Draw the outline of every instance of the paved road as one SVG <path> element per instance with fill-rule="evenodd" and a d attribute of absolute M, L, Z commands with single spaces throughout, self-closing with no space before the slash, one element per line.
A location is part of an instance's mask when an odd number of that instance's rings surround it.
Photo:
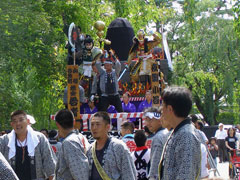
<path fill-rule="evenodd" d="M 219 176 L 225 180 L 231 179 L 229 177 L 229 163 L 227 162 L 223 162 L 225 163 L 217 163 L 217 168 L 220 174 L 221 175 Z M 212 172 L 210 172 L 210 176 L 208 177 L 214 177 L 214 173 Z M 218 162 L 219 162 L 218 158 L 217 161 Z"/>

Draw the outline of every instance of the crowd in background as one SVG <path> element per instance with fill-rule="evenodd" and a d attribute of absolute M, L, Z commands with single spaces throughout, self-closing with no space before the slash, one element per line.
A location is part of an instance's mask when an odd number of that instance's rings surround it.
<path fill-rule="evenodd" d="M 115 179 L 144 180 L 171 179 L 175 178 L 180 179 L 204 179 L 209 177 L 209 171 L 212 167 L 216 176 L 216 172 L 217 156 L 219 156 L 219 164 L 230 159 L 234 154 L 234 150 L 238 149 L 239 130 L 232 127 L 226 131 L 221 122 L 215 136 L 208 139 L 202 130 L 207 124 L 194 115 L 189 115 L 192 106 L 191 97 L 188 90 L 178 87 L 172 87 L 165 90 L 163 96 L 163 104 L 160 108 L 152 107 L 148 107 L 143 110 L 144 114 L 145 126 L 143 130 L 136 130 L 134 123 L 131 119 L 121 124 L 120 135 L 117 139 L 108 134 L 111 129 L 111 124 L 109 115 L 104 111 L 95 112 L 93 116 L 90 120 L 91 127 L 90 128 L 93 141 L 91 141 L 73 128 L 74 120 L 72 112 L 66 109 L 58 111 L 55 118 L 58 130 L 53 130 L 41 129 L 39 133 L 30 126 L 36 122 L 33 117 L 29 116 L 23 111 L 16 111 L 11 114 L 11 125 L 13 130 L 9 132 L 2 132 L 0 139 L 0 158 L 2 162 L 0 164 L 0 179 L 19 179 L 23 180 L 34 179 L 40 180 L 45 178 L 52 179 Z M 209 152 L 214 161 L 214 164 L 209 164 Z M 177 98 L 182 98 L 183 104 L 177 102 Z M 1 172 L 6 172 L 7 168 L 9 173 L 4 176 Z M 229 175 L 233 177 L 233 174 L 230 169 Z"/>

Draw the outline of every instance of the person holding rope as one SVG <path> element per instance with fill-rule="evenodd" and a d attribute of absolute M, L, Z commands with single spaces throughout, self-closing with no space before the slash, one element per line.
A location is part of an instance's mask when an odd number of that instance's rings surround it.
<path fill-rule="evenodd" d="M 112 137 L 107 136 L 110 129 L 110 118 L 107 112 L 100 111 L 94 114 L 91 120 L 91 132 L 93 137 L 96 141 L 92 145 L 88 151 L 87 154 L 89 160 L 90 174 L 90 180 L 109 180 L 113 179 L 120 180 L 136 180 L 136 171 L 133 160 L 129 151 L 126 145 L 122 141 Z"/>

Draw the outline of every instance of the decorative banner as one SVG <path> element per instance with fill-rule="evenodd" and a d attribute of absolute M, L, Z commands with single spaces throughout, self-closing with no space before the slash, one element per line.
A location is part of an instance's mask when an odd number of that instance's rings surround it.
<path fill-rule="evenodd" d="M 68 99 L 68 109 L 72 111 L 74 115 L 75 121 L 75 127 L 76 129 L 80 129 L 80 112 L 79 87 L 79 81 L 78 66 L 76 65 L 68 65 L 67 68 L 67 73 L 68 93 L 67 95 Z"/>
<path fill-rule="evenodd" d="M 160 105 L 160 82 L 159 84 L 160 78 L 160 72 L 159 74 L 160 69 L 157 62 L 154 62 L 152 65 L 151 72 L 152 70 L 151 77 L 151 86 L 153 99 L 152 102 L 152 106 L 155 107 L 159 107 Z"/>
<path fill-rule="evenodd" d="M 147 99 L 144 97 L 129 97 L 129 101 L 135 102 L 136 101 L 143 101 Z M 121 98 L 121 101 L 123 101 L 123 98 Z"/>
<path fill-rule="evenodd" d="M 109 115 L 111 119 L 113 118 L 122 119 L 137 118 L 142 118 L 143 116 L 143 112 L 129 113 L 125 113 L 125 112 L 123 113 L 113 113 L 109 114 Z M 83 120 L 83 131 L 87 131 L 88 129 L 88 125 L 87 121 L 89 118 L 90 120 L 93 114 L 80 114 L 80 118 L 78 118 Z M 54 115 L 52 115 L 50 116 L 53 121 L 55 119 Z M 144 127 L 145 123 L 143 120 L 143 125 Z"/>

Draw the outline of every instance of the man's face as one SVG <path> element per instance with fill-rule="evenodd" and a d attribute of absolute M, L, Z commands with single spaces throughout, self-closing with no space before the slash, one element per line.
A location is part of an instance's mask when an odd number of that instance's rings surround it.
<path fill-rule="evenodd" d="M 154 133 L 161 127 L 161 123 L 160 120 L 153 118 L 152 119 L 148 117 L 146 117 L 145 122 L 146 125 L 151 132 Z"/>
<path fill-rule="evenodd" d="M 219 129 L 222 130 L 223 130 L 223 125 L 219 126 Z"/>
<path fill-rule="evenodd" d="M 93 44 L 91 43 L 86 43 L 85 45 L 86 49 L 90 50 L 91 48 L 92 50 Z"/>
<path fill-rule="evenodd" d="M 141 32 L 139 35 L 138 33 L 138 38 L 140 41 L 144 40 L 144 36 Z"/>
<path fill-rule="evenodd" d="M 121 127 L 120 132 L 121 136 L 123 137 L 127 134 L 130 134 L 126 132 L 128 131 L 126 129 Z"/>
<path fill-rule="evenodd" d="M 152 100 L 152 94 L 150 92 L 146 92 L 145 96 L 148 101 Z"/>
<path fill-rule="evenodd" d="M 198 123 L 197 122 L 194 124 L 196 129 L 200 130 L 200 127 Z"/>
<path fill-rule="evenodd" d="M 94 108 L 95 107 L 94 102 L 90 101 L 89 100 L 88 104 L 90 108 Z"/>
<path fill-rule="evenodd" d="M 104 121 L 102 117 L 93 117 L 91 120 L 91 133 L 94 139 L 99 140 L 97 139 L 101 139 L 101 138 L 106 136 L 107 135 L 110 128 L 110 124 L 108 124 Z"/>
<path fill-rule="evenodd" d="M 12 117 L 11 121 L 11 125 L 17 135 L 21 135 L 27 132 L 27 125 L 29 124 L 29 120 L 27 119 L 26 115 L 22 114 L 18 114 L 20 115 L 16 115 Z"/>
<path fill-rule="evenodd" d="M 40 132 L 45 135 L 46 138 L 48 138 L 48 133 L 44 130 Z"/>
<path fill-rule="evenodd" d="M 171 119 L 170 114 L 169 110 L 170 112 L 169 107 L 170 109 L 169 105 L 167 106 L 163 101 L 162 110 L 162 115 L 161 119 L 162 125 L 164 128 L 168 128 L 168 129 L 170 128 L 171 130 Z"/>
<path fill-rule="evenodd" d="M 126 105 L 129 101 L 128 95 L 124 94 L 123 97 L 123 101 Z"/>
<path fill-rule="evenodd" d="M 111 71 L 112 69 L 112 64 L 106 63 L 105 62 L 104 67 L 106 71 Z"/>

